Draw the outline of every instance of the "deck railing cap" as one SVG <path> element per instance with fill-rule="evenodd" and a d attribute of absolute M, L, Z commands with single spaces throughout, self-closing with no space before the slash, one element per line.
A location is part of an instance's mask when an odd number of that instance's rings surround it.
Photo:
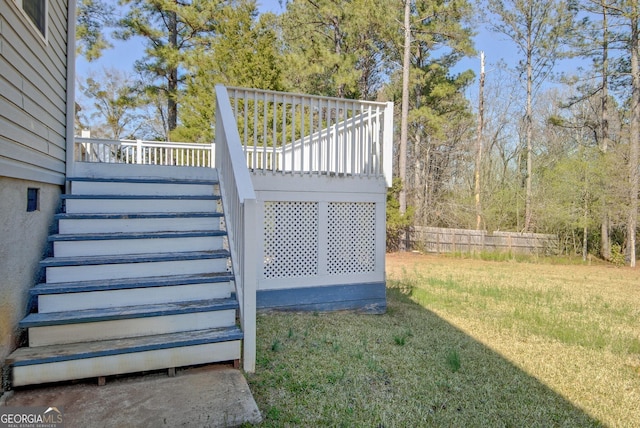
<path fill-rule="evenodd" d="M 382 107 L 386 107 L 390 102 L 386 102 L 363 100 L 316 95 L 304 94 L 261 89 L 219 85 L 224 87 L 230 91 L 241 91 L 263 93 L 278 96 L 285 96 L 310 99 L 327 100 L 339 103 L 352 103 Z"/>

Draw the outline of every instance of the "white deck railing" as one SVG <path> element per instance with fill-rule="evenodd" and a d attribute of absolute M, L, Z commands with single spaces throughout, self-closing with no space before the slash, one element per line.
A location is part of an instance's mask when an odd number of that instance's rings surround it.
<path fill-rule="evenodd" d="M 235 280 L 235 286 L 240 308 L 244 338 L 243 343 L 243 367 L 245 371 L 255 372 L 256 346 L 256 294 L 258 270 L 261 266 L 256 249 L 256 243 L 260 237 L 257 234 L 258 221 L 256 196 L 242 150 L 236 122 L 233 116 L 227 92 L 224 86 L 216 85 L 216 167 L 218 171 L 232 261 Z"/>
<path fill-rule="evenodd" d="M 134 140 L 115 140 L 75 137 L 75 161 L 80 162 L 108 163 L 143 164 L 158 165 L 211 167 L 215 166 L 214 147 L 213 143 L 207 144 Z"/>
<path fill-rule="evenodd" d="M 385 177 L 387 184 L 391 185 L 392 140 L 393 136 L 393 103 L 382 103 L 286 93 L 253 89 L 229 87 L 228 92 L 248 166 L 251 170 L 278 173 L 303 173 L 376 177 Z"/>

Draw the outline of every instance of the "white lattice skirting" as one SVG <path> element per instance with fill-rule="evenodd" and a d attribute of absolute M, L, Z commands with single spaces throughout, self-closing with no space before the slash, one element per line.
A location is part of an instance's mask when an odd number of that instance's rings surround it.
<path fill-rule="evenodd" d="M 264 203 L 264 258 L 263 279 L 298 277 L 307 277 L 319 275 L 348 275 L 375 271 L 376 241 L 375 237 L 376 217 L 375 203 L 369 202 L 301 202 L 279 201 Z M 326 237 L 319 235 L 321 219 L 326 219 Z M 319 244 L 326 240 L 326 245 Z"/>

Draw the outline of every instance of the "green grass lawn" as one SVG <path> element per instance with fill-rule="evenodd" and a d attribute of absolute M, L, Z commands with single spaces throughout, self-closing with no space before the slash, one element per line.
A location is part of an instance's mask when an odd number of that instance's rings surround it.
<path fill-rule="evenodd" d="M 395 253 L 387 256 L 388 309 L 385 315 L 362 315 L 350 313 L 275 313 L 258 315 L 257 372 L 247 378 L 265 420 L 263 426 L 325 426 L 402 427 L 435 426 L 458 427 L 479 426 L 498 427 L 601 426 L 640 427 L 640 271 L 623 268 L 485 261 Z"/>

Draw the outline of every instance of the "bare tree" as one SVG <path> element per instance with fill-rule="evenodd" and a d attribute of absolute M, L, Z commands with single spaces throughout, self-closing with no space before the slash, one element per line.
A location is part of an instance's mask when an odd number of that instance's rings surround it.
<path fill-rule="evenodd" d="M 78 82 L 79 90 L 86 100 L 85 105 L 81 108 L 89 114 L 89 118 L 85 118 L 85 122 L 91 121 L 98 136 L 115 139 L 127 138 L 136 134 L 143 121 L 138 109 L 140 102 L 137 84 L 133 77 L 127 73 L 114 68 L 103 68 L 101 73 L 93 73 L 85 79 Z"/>
<path fill-rule="evenodd" d="M 525 75 L 526 93 L 526 103 L 524 117 L 524 134 L 526 145 L 526 186 L 524 231 L 530 230 L 532 223 L 532 209 L 533 137 L 532 109 L 534 95 L 549 75 L 561 53 L 564 41 L 572 24 L 575 13 L 569 6 L 569 2 L 562 0 L 556 0 L 544 2 L 536 0 L 489 0 L 487 5 L 496 18 L 490 19 L 490 26 L 494 31 L 504 34 L 513 41 L 524 58 L 521 64 L 521 71 Z"/>

